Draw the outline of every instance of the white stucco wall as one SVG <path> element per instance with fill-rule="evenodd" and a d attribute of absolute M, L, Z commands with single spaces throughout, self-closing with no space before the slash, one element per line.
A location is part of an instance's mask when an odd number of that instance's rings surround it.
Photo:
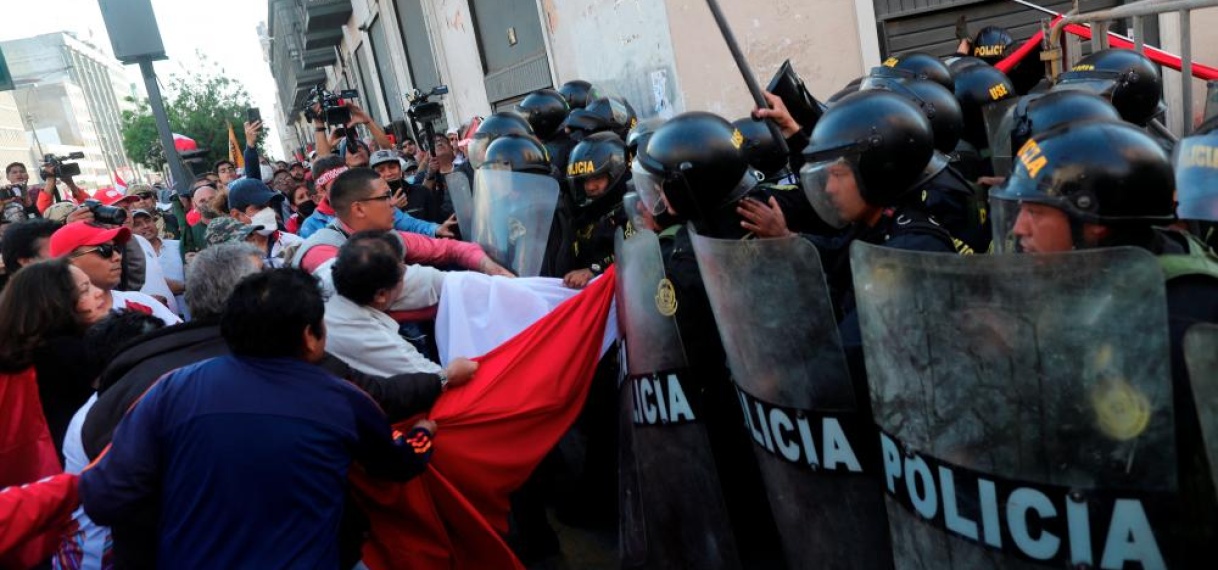
<path fill-rule="evenodd" d="M 424 0 L 423 10 L 428 19 L 428 28 L 432 36 L 433 47 L 441 80 L 449 87 L 450 93 L 442 99 L 449 125 L 464 124 L 475 116 L 488 116 L 491 112 L 484 80 L 484 74 L 468 2 L 464 0 Z"/>
<path fill-rule="evenodd" d="M 804 79 L 813 94 L 824 99 L 864 72 L 864 53 L 875 52 L 874 45 L 864 50 L 859 38 L 860 23 L 854 0 L 773 0 L 763 3 L 747 0 L 721 0 L 720 4 L 755 75 L 763 88 L 784 60 L 790 58 L 795 69 Z M 753 107 L 752 100 L 704 0 L 667 0 L 666 4 L 680 87 L 684 92 L 685 110 L 707 110 L 722 115 L 730 120 L 746 116 Z"/>
<path fill-rule="evenodd" d="M 619 95 L 628 99 L 640 117 L 650 117 L 662 113 L 666 109 L 678 112 L 685 108 L 678 80 L 668 18 L 664 3 L 650 0 L 539 0 L 543 22 L 543 31 L 548 37 L 548 49 L 557 85 L 575 79 L 591 81 L 603 95 Z"/>

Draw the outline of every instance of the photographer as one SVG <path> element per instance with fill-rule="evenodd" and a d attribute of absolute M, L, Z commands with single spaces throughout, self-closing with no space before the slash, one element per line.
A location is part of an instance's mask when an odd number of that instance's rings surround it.
<path fill-rule="evenodd" d="M 10 186 L 9 192 L 4 192 L 12 199 L 20 198 L 20 203 L 28 217 L 35 217 L 40 214 L 36 208 L 36 196 L 41 193 L 39 188 L 31 188 L 28 183 L 29 176 L 25 164 L 18 162 L 13 162 L 6 166 L 5 176 Z"/>
<path fill-rule="evenodd" d="M 393 145 L 384 131 L 355 101 L 345 100 L 337 107 L 345 109 L 349 115 L 348 120 L 338 123 L 331 122 L 327 115 L 333 113 L 331 118 L 341 118 L 342 112 L 336 112 L 330 109 L 323 110 L 321 101 L 315 96 L 310 104 L 308 115 L 312 118 L 315 129 L 315 139 L 318 156 L 325 156 L 333 153 L 342 139 L 347 136 L 350 130 L 361 124 L 366 126 L 371 134 L 376 148 L 370 150 L 392 149 Z M 331 132 L 328 127 L 332 124 L 343 127 L 344 131 Z M 366 166 L 368 156 L 363 156 L 364 163 L 360 166 Z"/>
<path fill-rule="evenodd" d="M 65 201 L 70 201 L 79 205 L 89 199 L 90 195 L 83 189 L 76 185 L 71 175 L 62 175 L 61 168 L 65 165 L 62 161 L 52 155 L 48 155 L 47 160 L 41 167 L 42 177 L 45 183 L 44 188 L 37 198 L 37 208 L 39 213 L 43 213 L 54 203 Z M 71 192 L 71 198 L 63 198 L 58 189 L 57 182 L 60 177 Z"/>

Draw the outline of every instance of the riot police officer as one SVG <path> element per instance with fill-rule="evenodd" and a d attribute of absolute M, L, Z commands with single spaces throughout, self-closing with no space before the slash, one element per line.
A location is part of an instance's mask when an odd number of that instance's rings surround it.
<path fill-rule="evenodd" d="M 1015 87 L 1006 75 L 976 58 L 960 58 L 975 61 L 975 65 L 962 66 L 953 68 L 953 92 L 961 107 L 963 123 L 961 138 L 956 150 L 954 164 L 967 180 L 976 181 L 982 177 L 993 175 L 985 110 L 996 103 L 1016 97 Z"/>
<path fill-rule="evenodd" d="M 563 124 L 572 109 L 561 93 L 551 89 L 540 89 L 529 94 L 517 104 L 516 111 L 525 117 L 537 137 L 546 145 L 551 157 L 551 161 L 560 172 L 565 171 L 569 155 L 575 143 L 563 127 Z"/>
<path fill-rule="evenodd" d="M 1144 249 L 1159 257 L 1166 281 L 1177 446 L 1181 491 L 1186 504 L 1185 519 L 1178 527 L 1192 546 L 1200 548 L 1207 535 L 1211 541 L 1218 521 L 1218 507 L 1199 438 L 1199 427 L 1181 343 L 1188 328 L 1197 323 L 1218 323 L 1218 257 L 1194 236 L 1161 227 L 1175 220 L 1173 169 L 1166 153 L 1148 134 L 1128 124 L 1104 120 L 1067 124 L 1032 138 L 1021 148 L 1015 169 L 1004 185 L 990 192 L 996 250 L 1047 253 L 1093 248 L 1130 246 Z"/>
<path fill-rule="evenodd" d="M 675 319 L 688 365 L 675 375 L 699 422 L 705 427 L 707 441 L 712 449 L 715 474 L 731 527 L 731 537 L 706 537 L 735 545 L 743 567 L 783 568 L 777 532 L 750 445 L 742 426 L 744 420 L 725 363 L 725 355 L 716 320 L 709 305 L 687 226 L 678 223 L 665 228 L 658 236 L 665 278 L 655 304 L 663 300 L 666 312 Z M 690 221 L 702 231 L 716 235 L 744 235 L 735 207 L 742 197 L 758 183 L 740 149 L 743 137 L 727 120 L 707 112 L 688 112 L 663 123 L 640 147 L 633 165 L 633 180 L 643 208 L 650 214 L 676 222 Z M 709 529 L 717 521 L 699 521 Z M 736 566 L 735 561 L 723 560 L 727 568 Z"/>
<path fill-rule="evenodd" d="M 1110 101 L 1125 121 L 1146 128 L 1167 109 L 1162 100 L 1163 92 L 1162 77 L 1157 67 L 1148 57 L 1134 50 L 1122 49 L 1105 49 L 1093 53 L 1082 59 L 1068 72 L 1061 74 L 1051 90 L 1084 90 L 1098 95 Z M 1149 131 L 1166 151 L 1171 152 L 1174 142 L 1154 130 Z"/>
<path fill-rule="evenodd" d="M 601 274 L 613 261 L 613 243 L 615 231 L 626 226 L 626 216 L 621 204 L 630 177 L 625 144 L 615 133 L 603 132 L 588 136 L 573 149 L 567 169 L 567 180 L 575 201 L 575 215 L 573 223 L 574 237 L 572 245 L 573 269 L 564 276 L 564 284 L 575 289 L 583 288 L 593 278 Z"/>
<path fill-rule="evenodd" d="M 557 91 L 563 96 L 572 110 L 583 108 L 591 101 L 599 97 L 597 91 L 591 83 L 587 81 L 578 79 L 565 82 Z"/>

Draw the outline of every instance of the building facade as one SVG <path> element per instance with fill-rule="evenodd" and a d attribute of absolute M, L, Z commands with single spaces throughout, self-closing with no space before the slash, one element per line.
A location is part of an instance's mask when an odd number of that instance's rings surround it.
<path fill-rule="evenodd" d="M 134 104 L 127 99 L 135 96 L 135 90 L 120 63 L 94 46 L 65 31 L 0 43 L 16 85 L 14 97 L 36 147 L 41 146 L 40 154 L 65 154 L 78 151 L 86 153 L 85 159 L 78 161 L 83 171 L 78 183 L 90 188 L 113 185 L 112 174 L 118 174 L 129 182 L 138 176 L 122 147 L 121 119 L 123 110 L 134 110 Z"/>
<path fill-rule="evenodd" d="M 437 131 L 510 106 L 530 91 L 576 79 L 590 80 L 603 93 L 627 97 L 641 117 L 707 109 L 730 119 L 747 116 L 753 103 L 704 0 L 269 0 L 269 54 L 288 128 L 302 145 L 312 140 L 312 130 L 299 115 L 310 89 L 321 82 L 331 89 L 357 89 L 361 103 L 378 123 L 405 134 L 409 92 L 444 84 L 450 91 L 442 100 L 446 114 Z M 965 14 L 973 33 L 990 24 L 1006 26 L 1019 42 L 1033 34 L 1048 14 L 1005 0 L 775 0 L 761 5 L 745 0 L 719 1 L 754 74 L 763 85 L 787 58 L 815 94 L 824 99 L 880 62 L 884 56 L 916 49 L 946 57 L 956 50 L 955 21 Z M 1114 6 L 1121 0 L 1081 0 L 1084 12 Z M 1042 0 L 1048 10 L 1068 11 L 1070 0 Z M 1194 32 L 1194 51 L 1204 62 L 1204 38 Z M 1147 43 L 1159 41 L 1158 24 L 1148 27 Z"/>
<path fill-rule="evenodd" d="M 7 165 L 14 162 L 20 162 L 29 167 L 35 164 L 36 159 L 31 142 L 12 92 L 0 92 L 0 166 Z M 7 184 L 11 181 L 4 180 L 1 184 Z"/>

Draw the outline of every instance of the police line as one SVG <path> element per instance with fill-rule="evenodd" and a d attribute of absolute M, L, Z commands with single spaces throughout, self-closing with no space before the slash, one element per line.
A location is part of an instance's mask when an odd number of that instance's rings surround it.
<path fill-rule="evenodd" d="M 828 473 L 855 474 L 870 472 L 877 461 L 866 453 L 878 442 L 887 498 L 925 524 L 974 544 L 1028 561 L 1059 567 L 1066 565 L 1118 569 L 1135 562 L 1147 569 L 1167 568 L 1170 537 L 1157 534 L 1155 529 L 1169 529 L 1180 508 L 1173 494 L 1125 490 L 1072 488 L 1003 478 L 962 467 L 917 452 L 877 426 L 864 424 L 853 414 L 828 414 L 776 406 L 737 389 L 747 431 L 761 449 L 792 464 Z"/>

